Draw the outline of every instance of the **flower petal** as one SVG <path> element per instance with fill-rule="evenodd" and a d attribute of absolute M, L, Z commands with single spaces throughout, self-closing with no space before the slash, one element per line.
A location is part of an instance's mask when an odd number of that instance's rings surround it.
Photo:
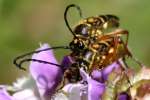
<path fill-rule="evenodd" d="M 106 81 L 108 77 L 109 74 L 114 70 L 119 68 L 121 66 L 116 62 L 113 63 L 109 65 L 104 69 L 102 71 L 103 79 Z"/>
<path fill-rule="evenodd" d="M 101 82 L 103 82 L 102 74 L 102 70 L 93 70 L 91 76 L 94 80 Z"/>
<path fill-rule="evenodd" d="M 0 100 L 14 100 L 13 97 L 10 96 L 5 89 L 0 89 Z"/>
<path fill-rule="evenodd" d="M 101 97 L 105 90 L 105 84 L 103 83 L 101 83 L 95 80 L 91 79 L 88 81 L 88 100 L 100 100 Z"/>
<path fill-rule="evenodd" d="M 88 100 L 100 100 L 101 97 L 105 90 L 105 84 L 100 82 L 93 79 L 81 68 L 80 71 L 81 75 L 85 82 L 85 80 L 86 80 L 88 84 Z"/>
<path fill-rule="evenodd" d="M 37 86 L 39 89 L 39 90 L 41 97 L 50 98 L 51 96 L 54 92 L 56 88 L 60 82 L 62 78 L 63 74 L 61 68 L 57 66 L 53 65 L 47 64 L 36 62 L 31 62 L 30 66 L 30 70 L 31 74 L 36 81 Z M 37 54 L 34 54 L 32 57 L 32 59 L 45 60 L 43 61 L 51 62 L 57 64 L 58 64 L 58 63 L 55 58 L 53 54 L 53 51 L 51 50 L 47 50 L 49 51 L 44 51 Z M 41 48 L 37 49 L 40 50 L 44 49 L 49 48 L 49 45 L 47 44 L 43 44 Z"/>
<path fill-rule="evenodd" d="M 40 100 L 40 98 L 35 95 L 34 91 L 33 91 L 30 89 L 24 89 L 24 90 L 14 93 L 13 96 L 15 99 L 16 100 Z"/>
<path fill-rule="evenodd" d="M 101 70 L 93 70 L 92 74 L 91 75 L 92 78 L 97 81 L 101 82 L 105 82 L 107 79 L 109 74 L 114 70 L 119 68 L 121 66 L 116 62 L 112 63 L 111 65 L 109 65 L 103 69 Z"/>
<path fill-rule="evenodd" d="M 71 100 L 81 100 L 81 95 L 82 97 L 81 92 L 82 92 L 81 89 L 84 88 L 84 85 L 79 83 L 74 84 L 73 82 L 73 84 L 71 83 L 66 85 L 65 86 L 62 90 L 66 93 L 67 93 L 68 99 Z"/>
<path fill-rule="evenodd" d="M 69 56 L 64 56 L 63 61 L 62 59 L 61 65 L 64 66 L 64 70 L 71 66 L 72 63 L 74 63 L 73 59 Z"/>

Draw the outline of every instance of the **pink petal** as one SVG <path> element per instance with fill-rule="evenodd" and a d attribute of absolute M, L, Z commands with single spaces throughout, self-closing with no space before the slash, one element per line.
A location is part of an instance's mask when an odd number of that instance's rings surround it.
<path fill-rule="evenodd" d="M 60 82 L 62 78 L 63 74 L 61 68 L 57 66 L 53 65 L 47 64 L 36 62 L 31 62 L 30 66 L 30 70 L 31 74 L 36 81 L 37 86 L 39 89 L 40 94 L 43 98 L 43 96 L 46 98 L 50 98 L 53 93 L 54 93 L 56 88 Z M 47 50 L 49 51 L 44 51 L 37 54 L 34 54 L 32 57 L 32 59 L 36 59 L 50 62 L 57 64 L 59 63 L 57 61 L 53 54 L 53 51 L 51 50 Z M 43 44 L 45 45 L 41 45 L 43 46 L 37 50 L 39 50 L 49 48 L 49 45 L 48 44 Z"/>
<path fill-rule="evenodd" d="M 89 79 L 88 82 L 88 100 L 102 100 L 100 99 L 105 90 L 105 84 L 103 83 L 101 83 L 95 80 L 91 79 Z"/>
<path fill-rule="evenodd" d="M 19 91 L 13 94 L 13 96 L 15 99 L 16 100 L 39 100 L 39 97 L 35 95 L 34 91 L 30 89 L 25 89 L 21 91 Z"/>
<path fill-rule="evenodd" d="M 0 100 L 14 100 L 13 97 L 10 96 L 8 92 L 7 94 L 7 91 L 4 89 L 0 89 Z"/>
<path fill-rule="evenodd" d="M 83 79 L 83 80 L 88 82 L 88 100 L 100 100 L 101 97 L 105 90 L 105 83 L 100 83 L 102 82 L 97 81 L 92 78 L 82 69 L 80 69 L 80 73 Z"/>
<path fill-rule="evenodd" d="M 109 74 L 114 70 L 120 68 L 118 67 L 122 67 L 116 62 L 112 63 L 112 64 L 107 66 L 107 67 L 102 70 L 102 73 L 104 81 L 106 81 Z"/>

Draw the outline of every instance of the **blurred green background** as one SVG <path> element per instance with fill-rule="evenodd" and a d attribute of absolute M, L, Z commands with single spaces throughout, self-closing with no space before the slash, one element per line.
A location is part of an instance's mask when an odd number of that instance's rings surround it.
<path fill-rule="evenodd" d="M 39 43 L 48 43 L 52 46 L 67 45 L 72 38 L 72 36 L 66 27 L 63 17 L 64 11 L 67 5 L 73 3 L 78 4 L 81 8 L 85 17 L 98 15 L 103 14 L 113 14 L 117 15 L 120 19 L 121 27 L 122 28 L 129 30 L 130 34 L 129 41 L 129 46 L 135 56 L 146 65 L 150 65 L 150 52 L 149 54 L 150 46 L 150 41 L 149 37 L 150 31 L 150 1 L 146 0 L 0 0 L 0 84 L 10 83 L 16 80 L 16 77 L 22 76 L 27 73 L 19 70 L 14 66 L 12 62 L 15 57 L 27 52 L 34 50 L 39 47 Z M 73 27 L 80 19 L 78 14 L 76 10 L 72 9 L 69 13 L 68 19 Z M 64 50 L 59 50 L 56 52 L 58 60 L 61 61 L 62 57 L 68 52 Z"/>

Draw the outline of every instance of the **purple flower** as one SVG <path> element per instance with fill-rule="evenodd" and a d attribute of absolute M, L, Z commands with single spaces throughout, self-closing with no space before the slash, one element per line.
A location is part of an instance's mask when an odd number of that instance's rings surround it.
<path fill-rule="evenodd" d="M 93 79 L 82 69 L 80 69 L 80 73 L 84 81 L 87 81 L 88 84 L 87 85 L 88 89 L 87 90 L 88 100 L 100 100 L 101 96 L 103 93 L 105 89 L 105 84 L 97 81 Z"/>
<path fill-rule="evenodd" d="M 108 76 L 113 70 L 117 70 L 120 66 L 117 62 L 115 62 L 113 63 L 102 70 L 94 70 L 91 75 L 93 79 L 98 81 L 101 82 L 105 82 L 107 80 Z"/>
<path fill-rule="evenodd" d="M 7 86 L 1 89 L 0 90 L 0 98 L 4 98 L 0 100 L 50 100 L 51 96 L 53 95 L 56 90 L 57 87 L 61 81 L 63 74 L 62 69 L 58 67 L 53 65 L 36 62 L 31 62 L 30 66 L 30 70 L 31 78 L 30 76 L 24 80 L 25 79 L 21 79 L 16 83 L 13 84 L 15 85 L 11 87 L 11 89 Z M 44 60 L 45 61 L 52 62 L 58 64 L 58 63 L 53 54 L 53 51 L 51 50 L 47 51 L 44 51 L 37 54 L 34 54 L 32 57 L 32 59 Z M 5 91 L 4 91 L 5 89 L 15 91 L 15 93 L 11 96 Z M 42 49 L 49 48 L 48 44 L 43 44 L 41 48 L 40 48 L 37 50 Z"/>
<path fill-rule="evenodd" d="M 100 99 L 104 92 L 106 87 L 105 82 L 106 81 L 108 76 L 111 72 L 119 67 L 119 64 L 115 62 L 104 69 L 102 70 L 94 70 L 91 75 L 90 77 L 88 73 L 86 73 L 81 67 L 80 72 L 81 75 L 83 80 L 80 82 L 74 83 L 70 83 L 65 85 L 61 91 L 65 91 L 61 93 L 55 93 L 56 91 L 57 86 L 61 83 L 63 75 L 63 71 L 60 67 L 53 65 L 36 62 L 32 61 L 30 65 L 30 75 L 27 77 L 20 79 L 12 86 L 4 86 L 4 87 L 0 89 L 0 100 L 50 100 L 53 96 L 53 99 L 57 100 L 61 100 L 57 98 L 60 98 L 64 100 L 73 100 L 73 98 L 76 100 L 78 97 L 78 100 L 83 100 L 81 99 L 88 100 L 100 100 Z M 58 64 L 57 60 L 55 58 L 52 50 L 47 50 L 49 51 L 44 51 L 39 53 L 32 56 L 32 59 L 45 60 L 43 61 L 51 62 L 57 64 Z M 61 64 L 61 65 L 65 66 L 65 69 L 69 67 L 73 62 L 73 61 L 70 56 L 65 56 Z M 38 50 L 49 48 L 48 44 L 43 44 Z M 13 91 L 14 93 L 15 94 L 11 95 L 5 90 Z M 82 81 L 87 81 L 87 84 L 83 84 Z"/>
<path fill-rule="evenodd" d="M 85 70 L 80 69 L 81 77 L 82 75 L 83 80 L 87 80 L 88 84 L 88 100 L 100 100 L 105 90 L 106 84 L 105 86 L 105 81 L 106 81 L 109 74 L 114 70 L 118 69 L 120 66 L 118 63 L 114 62 L 114 63 L 106 67 L 105 69 L 101 70 L 94 70 L 91 75 L 91 77 L 85 72 L 83 71 Z M 103 79 L 105 80 L 102 80 Z"/>
<path fill-rule="evenodd" d="M 13 100 L 13 98 L 9 95 L 5 89 L 0 89 L 0 100 Z"/>
<path fill-rule="evenodd" d="M 36 84 L 38 88 L 39 92 L 42 98 L 44 96 L 46 98 L 50 98 L 55 91 L 57 87 L 61 81 L 63 74 L 62 69 L 58 67 L 53 65 L 47 64 L 36 62 L 31 62 L 30 67 L 30 72 L 34 79 L 35 81 L 36 79 Z M 52 50 L 48 50 L 50 51 L 44 51 L 40 53 L 36 54 L 35 54 L 31 57 L 34 59 L 42 60 L 55 63 L 55 64 L 59 64 L 58 63 L 53 54 Z M 40 49 L 37 50 L 41 50 L 46 48 L 49 48 L 48 44 L 44 44 Z"/>
<path fill-rule="evenodd" d="M 71 66 L 72 63 L 74 63 L 74 60 L 70 57 L 72 56 L 66 55 L 68 56 L 64 56 L 63 61 L 62 59 L 61 65 L 64 66 L 64 70 Z"/>

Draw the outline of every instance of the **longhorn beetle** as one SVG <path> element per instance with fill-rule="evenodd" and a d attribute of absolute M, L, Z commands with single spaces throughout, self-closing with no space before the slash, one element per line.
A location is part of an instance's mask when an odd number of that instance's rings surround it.
<path fill-rule="evenodd" d="M 22 66 L 23 63 L 31 61 L 33 62 L 37 62 L 47 64 L 54 65 L 58 67 L 61 67 L 65 74 L 64 76 L 67 77 L 68 81 L 73 83 L 78 81 L 81 80 L 80 74 L 79 72 L 79 68 L 83 68 L 86 72 L 90 74 L 91 73 L 93 69 L 98 69 L 100 70 L 106 67 L 110 64 L 122 58 L 122 59 L 125 64 L 125 56 L 128 56 L 134 59 L 131 53 L 128 49 L 127 44 L 128 46 L 128 30 L 118 29 L 119 25 L 119 19 L 117 16 L 113 15 L 101 15 L 93 17 L 83 18 L 81 10 L 79 6 L 74 4 L 72 4 L 67 6 L 65 11 L 64 14 L 64 18 L 66 25 L 73 36 L 73 38 L 71 42 L 70 42 L 68 46 L 59 46 L 48 48 L 41 50 L 33 51 L 17 57 L 14 60 L 14 64 L 19 68 L 23 70 L 26 70 Z M 53 50 L 51 49 L 68 49 L 72 51 L 69 55 L 74 61 L 75 62 L 71 64 L 69 68 L 65 69 L 65 66 L 63 65 L 56 64 L 52 62 L 49 62 L 42 60 L 28 58 L 24 58 L 33 54 L 34 54 L 49 50 Z M 80 17 L 82 18 L 72 31 L 72 29 L 69 24 L 67 19 L 67 15 L 68 11 L 71 8 L 76 8 L 79 12 Z M 126 35 L 127 37 L 125 43 L 122 39 L 122 35 Z M 114 28 L 114 30 L 113 31 L 108 33 L 106 31 L 110 28 Z M 135 60 L 135 61 L 141 65 L 140 61 Z"/>

